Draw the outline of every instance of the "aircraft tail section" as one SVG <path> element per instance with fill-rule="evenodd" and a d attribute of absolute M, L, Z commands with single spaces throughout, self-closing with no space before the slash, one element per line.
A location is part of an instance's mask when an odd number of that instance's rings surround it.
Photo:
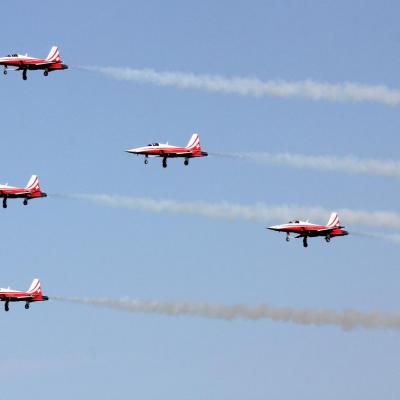
<path fill-rule="evenodd" d="M 340 222 L 338 214 L 335 212 L 334 211 L 331 215 L 327 224 L 327 227 L 331 228 L 338 227 L 340 226 Z"/>
<path fill-rule="evenodd" d="M 199 134 L 195 133 L 191 136 L 191 137 L 186 147 L 187 149 L 194 150 L 200 150 L 201 152 L 201 148 Z"/>
<path fill-rule="evenodd" d="M 28 183 L 25 188 L 29 191 L 32 192 L 39 192 L 41 191 L 39 181 L 39 179 L 37 175 L 32 175 Z"/>
<path fill-rule="evenodd" d="M 25 188 L 29 193 L 28 198 L 48 197 L 47 196 L 47 194 L 43 192 L 42 191 L 40 186 L 39 179 L 37 175 L 32 175 L 26 187 Z"/>
<path fill-rule="evenodd" d="M 26 293 L 34 297 L 35 300 L 40 300 L 43 298 L 40 280 L 38 279 L 34 279 L 30 287 Z"/>
<path fill-rule="evenodd" d="M 186 147 L 186 149 L 192 152 L 192 156 L 195 157 L 207 156 L 209 154 L 206 152 L 202 151 L 199 134 L 195 133 L 191 136 L 191 137 Z"/>
<path fill-rule="evenodd" d="M 57 63 L 61 62 L 61 60 L 58 47 L 54 46 L 53 46 L 50 51 L 47 57 L 46 56 L 46 60 L 53 63 Z"/>

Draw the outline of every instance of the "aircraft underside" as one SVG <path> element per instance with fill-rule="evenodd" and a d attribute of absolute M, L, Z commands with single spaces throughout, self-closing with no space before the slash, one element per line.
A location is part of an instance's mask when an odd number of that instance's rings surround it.
<path fill-rule="evenodd" d="M 10 302 L 25 302 L 25 304 L 24 308 L 28 310 L 30 307 L 30 303 L 37 301 L 46 301 L 49 299 L 48 296 L 42 296 L 42 300 L 36 300 L 31 298 L 29 299 L 25 299 L 11 298 L 3 300 L 1 300 L 5 302 L 4 309 L 7 313 L 8 312 L 10 308 L 9 305 Z"/>
<path fill-rule="evenodd" d="M 27 71 L 30 70 L 43 70 L 44 72 L 43 71 L 44 76 L 48 76 L 48 75 L 51 70 L 47 68 L 41 68 L 30 66 L 25 66 L 23 67 L 18 67 L 15 69 L 12 70 L 15 71 L 22 71 L 22 78 L 23 80 L 27 80 Z M 8 74 L 8 67 L 6 66 L 4 66 L 3 74 L 6 75 Z"/>
<path fill-rule="evenodd" d="M 189 159 L 193 157 L 194 156 L 188 155 L 145 155 L 144 164 L 146 164 L 146 166 L 149 162 L 148 158 L 151 157 L 161 157 L 162 159 L 162 164 L 163 168 L 167 168 L 167 159 L 170 158 L 184 158 L 184 165 L 187 166 L 189 165 Z"/>
<path fill-rule="evenodd" d="M 57 70 L 67 69 L 68 68 L 66 65 L 62 64 L 58 67 L 52 67 L 51 65 L 45 66 L 47 65 L 36 66 L 38 65 L 22 65 L 24 66 L 17 65 L 10 66 L 10 67 L 14 68 L 9 70 L 14 71 L 22 71 L 22 78 L 23 80 L 27 80 L 27 72 L 28 70 L 32 71 L 43 70 L 43 74 L 44 76 L 48 76 L 49 72 L 51 72 Z M 9 66 L 5 65 L 4 66 L 3 74 L 6 75 L 8 74 Z"/>
<path fill-rule="evenodd" d="M 298 233 L 296 237 L 295 235 L 295 238 L 303 238 L 303 247 L 308 247 L 308 237 L 324 237 L 325 241 L 328 243 L 330 242 L 332 235 L 330 234 L 321 234 L 313 232 L 307 232 L 301 233 L 295 232 Z M 290 232 L 287 232 L 286 235 L 286 241 L 289 242 L 290 240 Z"/>

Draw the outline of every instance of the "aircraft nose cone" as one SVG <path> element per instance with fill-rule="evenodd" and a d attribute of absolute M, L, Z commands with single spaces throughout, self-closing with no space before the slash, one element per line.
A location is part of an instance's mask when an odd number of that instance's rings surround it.
<path fill-rule="evenodd" d="M 142 149 L 140 148 L 132 148 L 127 150 L 126 151 L 126 152 L 131 153 L 137 153 Z"/>
<path fill-rule="evenodd" d="M 269 226 L 271 227 L 267 227 L 267 229 L 275 231 L 278 230 L 278 226 Z"/>

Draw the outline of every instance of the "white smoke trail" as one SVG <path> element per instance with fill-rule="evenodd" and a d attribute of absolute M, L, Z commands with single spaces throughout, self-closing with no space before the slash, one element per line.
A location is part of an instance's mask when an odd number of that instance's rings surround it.
<path fill-rule="evenodd" d="M 366 237 L 374 239 L 378 239 L 390 242 L 395 244 L 400 245 L 400 234 L 389 234 L 373 233 L 357 232 L 351 231 L 351 235 L 357 236 Z"/>
<path fill-rule="evenodd" d="M 320 207 L 283 206 L 276 206 L 259 203 L 252 205 L 242 205 L 225 202 L 213 203 L 199 201 L 189 202 L 181 202 L 173 200 L 160 200 L 149 198 L 102 194 L 54 194 L 53 196 L 84 201 L 110 207 L 149 211 L 155 213 L 164 213 L 194 215 L 213 219 L 242 220 L 259 223 L 281 222 L 296 218 L 304 220 L 308 219 L 316 221 L 327 221 L 332 210 Z M 342 223 L 350 225 L 397 229 L 400 225 L 400 214 L 387 211 L 369 211 L 345 209 L 338 210 Z"/>
<path fill-rule="evenodd" d="M 400 330 L 400 314 L 389 314 L 378 312 L 366 313 L 354 310 L 348 310 L 341 312 L 330 310 L 295 309 L 288 307 L 274 307 L 264 304 L 253 306 L 248 306 L 240 304 L 234 305 L 220 305 L 203 303 L 146 301 L 130 299 L 90 298 L 74 298 L 52 297 L 52 299 L 82 304 L 86 304 L 109 308 L 136 313 L 152 313 L 173 316 L 191 316 L 225 320 L 233 320 L 238 319 L 253 320 L 268 319 L 279 322 L 289 322 L 303 325 L 326 326 L 338 326 L 345 330 L 350 330 L 358 328 L 371 329 L 385 329 Z"/>
<path fill-rule="evenodd" d="M 333 84 L 311 80 L 297 81 L 272 80 L 264 81 L 256 78 L 236 77 L 231 78 L 215 75 L 198 74 L 179 72 L 158 72 L 152 69 L 137 69 L 118 67 L 80 66 L 78 68 L 103 74 L 115 79 L 141 83 L 148 83 L 160 86 L 174 87 L 182 89 L 189 89 L 257 97 L 266 96 L 284 98 L 303 98 L 316 101 L 323 100 L 337 102 L 373 102 L 391 106 L 398 106 L 400 102 L 400 90 L 389 88 L 383 85 L 366 85 L 348 82 Z"/>
<path fill-rule="evenodd" d="M 256 153 L 252 152 L 248 153 L 229 153 L 216 152 L 208 154 L 217 156 L 241 159 L 252 161 L 262 164 L 273 165 L 280 165 L 303 169 L 310 169 L 330 171 L 338 171 L 346 173 L 372 175 L 398 179 L 400 178 L 400 161 L 390 160 L 362 159 L 352 156 L 341 157 L 333 156 L 313 156 L 300 154 L 282 153 Z"/>

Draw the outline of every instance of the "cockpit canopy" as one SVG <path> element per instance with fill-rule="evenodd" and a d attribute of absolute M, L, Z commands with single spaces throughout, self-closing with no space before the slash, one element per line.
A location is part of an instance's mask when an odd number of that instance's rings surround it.
<path fill-rule="evenodd" d="M 147 145 L 149 146 L 159 146 L 159 143 L 151 143 L 149 144 Z"/>
<path fill-rule="evenodd" d="M 8 54 L 7 57 L 18 57 L 18 54 L 11 54 L 13 55 Z"/>
<path fill-rule="evenodd" d="M 296 223 L 294 224 L 298 224 L 301 222 L 298 220 L 294 220 L 296 221 L 290 221 L 288 222 L 289 224 Z"/>

